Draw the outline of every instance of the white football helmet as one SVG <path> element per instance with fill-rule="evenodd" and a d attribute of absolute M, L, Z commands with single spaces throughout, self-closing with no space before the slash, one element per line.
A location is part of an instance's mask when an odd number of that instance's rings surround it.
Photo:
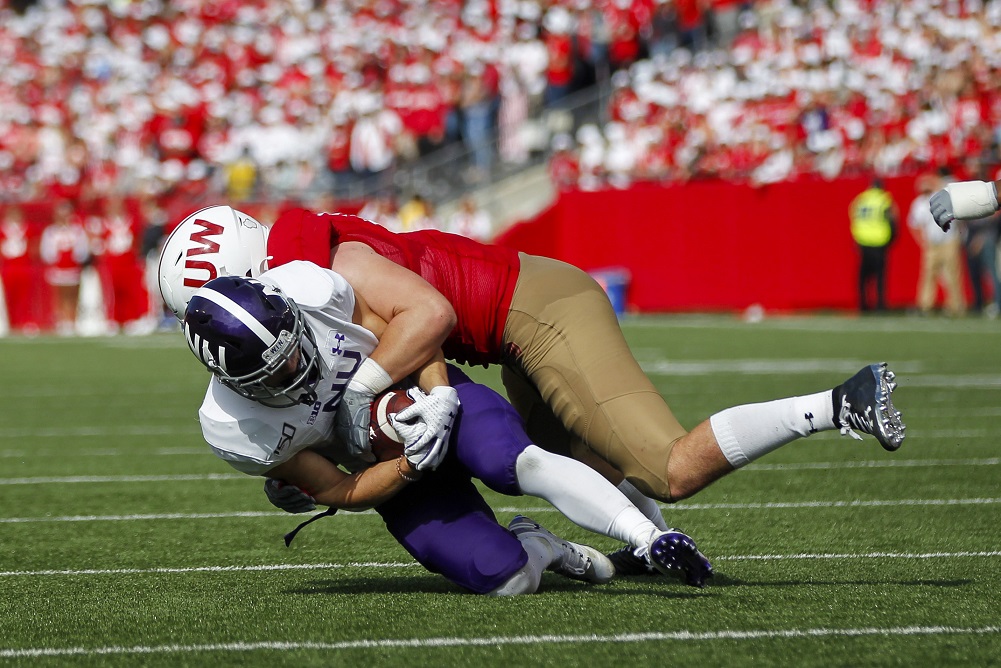
<path fill-rule="evenodd" d="M 209 281 L 222 276 L 256 277 L 268 269 L 267 241 L 269 229 L 247 214 L 223 204 L 202 209 L 186 217 L 173 231 L 165 242 L 159 261 L 158 272 L 159 288 L 164 302 L 179 319 L 183 318 L 185 308 L 195 291 Z"/>

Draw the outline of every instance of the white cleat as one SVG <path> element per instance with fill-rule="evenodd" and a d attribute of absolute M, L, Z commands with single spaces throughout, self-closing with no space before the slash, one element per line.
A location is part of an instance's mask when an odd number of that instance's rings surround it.
<path fill-rule="evenodd" d="M 549 569 L 568 578 L 602 585 L 612 580 L 615 574 L 615 567 L 606 556 L 594 548 L 562 539 L 527 517 L 518 514 L 510 523 L 508 528 L 517 538 L 536 536 L 549 542 L 555 554 L 560 555 L 557 561 Z"/>

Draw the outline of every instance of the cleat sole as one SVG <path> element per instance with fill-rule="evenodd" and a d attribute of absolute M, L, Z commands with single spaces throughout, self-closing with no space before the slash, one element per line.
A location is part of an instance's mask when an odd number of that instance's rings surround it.
<path fill-rule="evenodd" d="M 694 541 L 688 536 L 678 531 L 669 531 L 654 539 L 649 548 L 650 560 L 654 567 L 662 573 L 679 577 L 688 585 L 702 588 L 706 586 L 707 579 L 711 578 L 713 573 L 711 564 L 697 548 Z"/>

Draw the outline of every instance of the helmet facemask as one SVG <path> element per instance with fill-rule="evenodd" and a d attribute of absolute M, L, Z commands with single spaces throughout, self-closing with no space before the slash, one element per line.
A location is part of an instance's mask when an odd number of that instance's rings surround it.
<path fill-rule="evenodd" d="M 296 312 L 296 323 L 294 331 L 283 330 L 275 343 L 264 355 L 267 364 L 259 370 L 242 376 L 230 376 L 217 365 L 208 367 L 222 382 L 240 395 L 269 407 L 285 408 L 301 404 L 313 404 L 317 397 L 316 388 L 321 376 L 316 352 L 317 348 L 311 330 L 305 326 L 297 307 L 290 299 L 288 303 Z M 297 357 L 295 371 L 291 373 L 284 373 L 292 359 Z M 275 375 L 288 377 L 273 381 Z"/>
<path fill-rule="evenodd" d="M 211 281 L 192 298 L 184 317 L 184 333 L 190 349 L 222 383 L 243 397 L 273 408 L 285 408 L 301 404 L 313 404 L 317 398 L 316 387 L 322 376 L 314 337 L 297 305 L 278 288 L 252 279 L 226 277 Z"/>

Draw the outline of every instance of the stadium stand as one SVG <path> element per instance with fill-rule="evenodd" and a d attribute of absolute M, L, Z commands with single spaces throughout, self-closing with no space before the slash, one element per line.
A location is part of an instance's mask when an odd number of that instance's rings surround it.
<path fill-rule="evenodd" d="M 125 194 L 130 215 L 139 217 L 156 203 L 168 221 L 204 201 L 225 197 L 252 207 L 298 201 L 323 208 L 345 199 L 400 198 L 399 185 L 436 155 L 448 182 L 469 190 L 555 154 L 559 190 L 626 189 L 641 181 L 667 185 L 708 180 L 757 186 L 806 178 L 829 180 L 863 175 L 906 176 L 947 166 L 958 176 L 1001 162 L 1001 0 L 838 0 L 834 2 L 699 0 L 356 0 L 352 2 L 251 0 L 109 2 L 21 0 L 0 4 L 0 205 L 22 203 L 31 236 L 37 238 L 51 202 L 73 199 L 82 211 L 101 211 L 105 197 Z"/>

